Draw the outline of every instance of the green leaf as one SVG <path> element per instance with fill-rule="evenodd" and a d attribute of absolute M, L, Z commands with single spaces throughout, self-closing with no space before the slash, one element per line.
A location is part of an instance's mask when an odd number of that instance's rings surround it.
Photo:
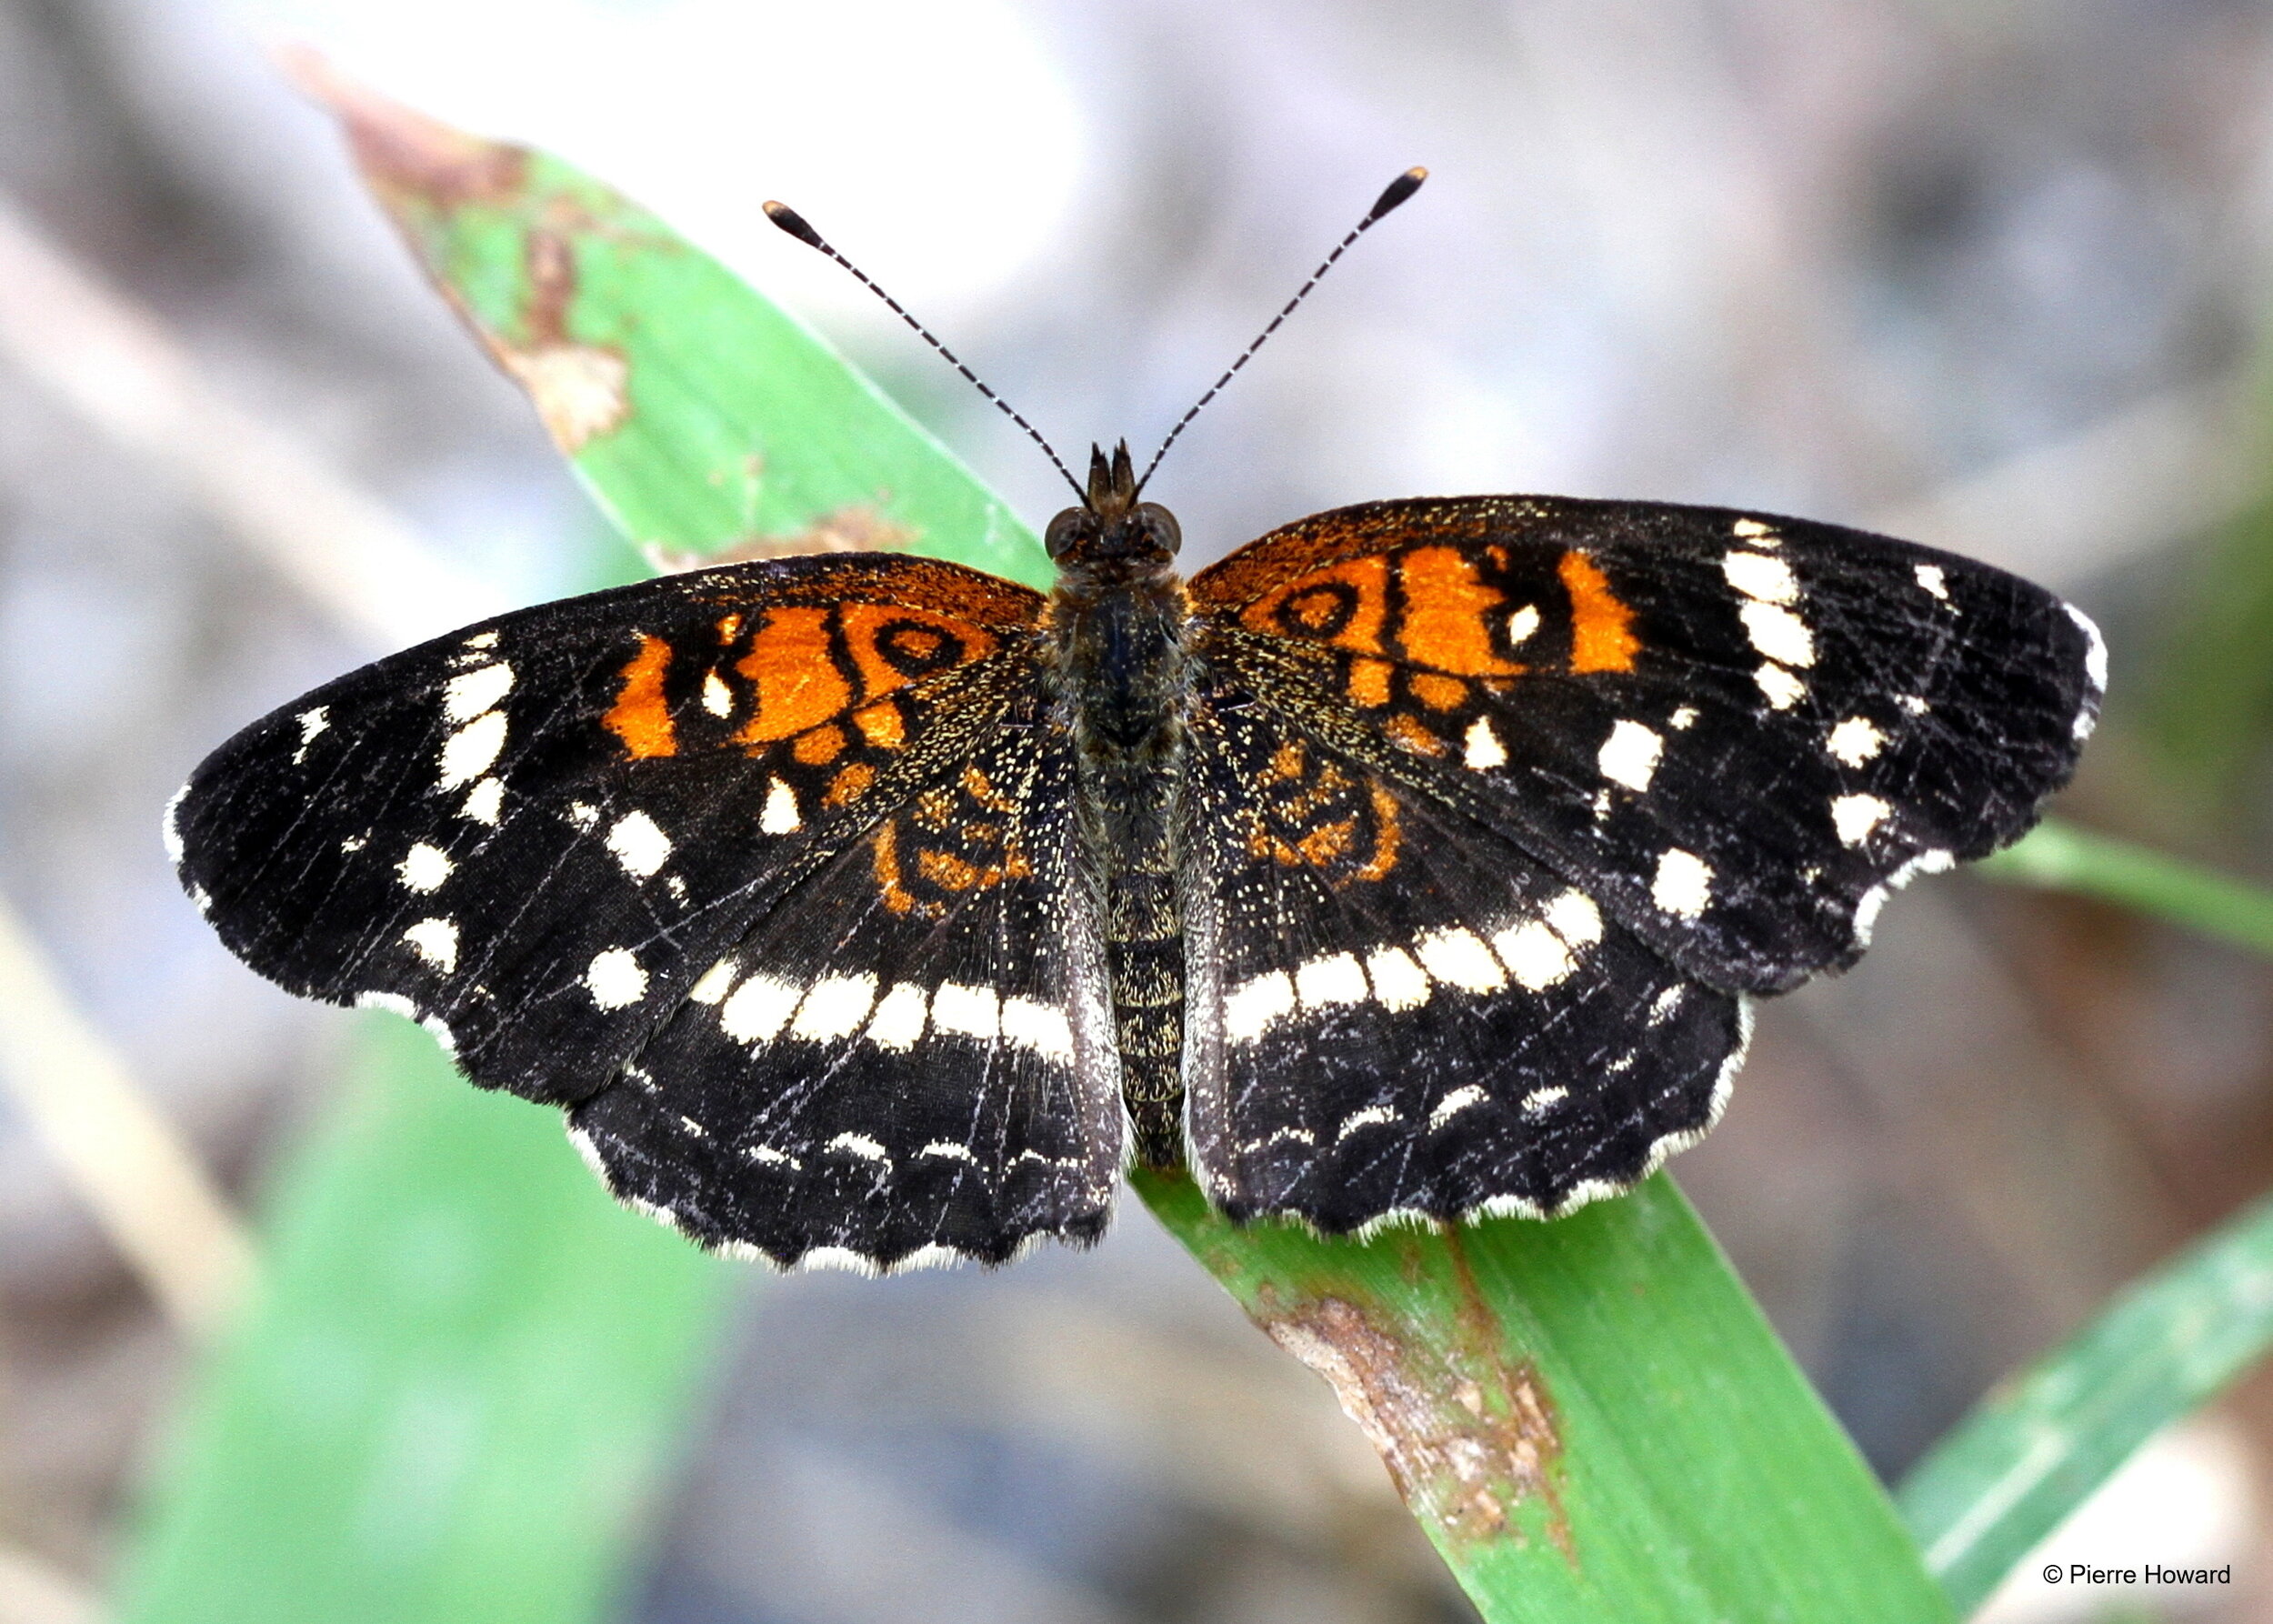
<path fill-rule="evenodd" d="M 365 178 L 416 255 L 504 368 L 526 387 L 554 437 L 626 536 L 646 548 L 681 555 L 908 547 L 1046 587 L 1052 571 L 1031 531 L 951 453 L 815 334 L 619 194 L 544 153 L 470 137 L 304 64 L 304 74 L 343 115 Z"/>
<path fill-rule="evenodd" d="M 2273 1348 L 2273 1198 L 2258 1204 L 2128 1289 L 2080 1333 L 2000 1388 L 1914 1469 L 1898 1494 L 1901 1511 L 1945 1588 L 1964 1609 L 1977 1605 L 2028 1552 L 2159 1429 L 2199 1405 Z"/>
<path fill-rule="evenodd" d="M 1361 1242 L 1326 1239 L 1289 1224 L 1232 1225 L 1210 1209 L 1189 1179 L 1139 1173 L 1135 1183 L 1152 1209 L 1277 1342 L 1322 1373 L 1382 1454 L 1409 1506 L 1487 1620 L 1503 1621 L 1872 1620 L 1877 1624 L 1952 1617 L 1874 1478 L 1801 1376 L 1677 1189 L 1664 1177 L 1553 1224 L 1504 1218 L 1458 1227 L 1389 1228 Z"/>
<path fill-rule="evenodd" d="M 1980 865 L 1983 874 L 2012 882 L 2073 892 L 2127 906 L 2262 954 L 2273 955 L 2273 894 L 2211 870 L 2121 840 L 2048 820 L 2018 844 Z"/>
<path fill-rule="evenodd" d="M 712 1342 L 727 1269 L 613 1205 L 564 1140 L 556 1112 L 467 1088 L 421 1029 L 396 1018 L 373 1018 L 354 1075 L 326 1128 L 288 1159 L 268 1208 L 257 1299 L 200 1380 L 122 1584 L 116 1616 L 129 1624 L 553 1624 L 606 1617 L 656 1466 L 668 1454 Z"/>

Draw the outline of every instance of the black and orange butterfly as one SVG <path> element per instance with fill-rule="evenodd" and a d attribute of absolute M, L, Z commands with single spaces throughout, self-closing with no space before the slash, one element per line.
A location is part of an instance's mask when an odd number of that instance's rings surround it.
<path fill-rule="evenodd" d="M 1713 1125 L 1745 1048 L 1747 1000 L 1853 962 L 1896 886 L 2014 840 L 2072 770 L 2105 685 L 2103 645 L 2085 617 L 2039 588 L 1982 565 L 1856 530 L 1726 509 L 1509 496 L 1378 502 L 1304 518 L 1181 580 L 1176 520 L 1147 501 L 1123 446 L 1046 531 L 1060 578 L 1050 596 L 947 563 L 882 555 L 801 557 L 714 567 L 506 615 L 365 667 L 253 724 L 200 766 L 165 818 L 185 886 L 232 951 L 292 991 L 421 1018 L 475 1082 L 566 1108 L 574 1138 L 618 1197 L 706 1245 L 776 1262 L 893 1268 L 1099 1236 L 1123 1166 L 1183 1162 L 1233 1218 L 1290 1213 L 1334 1233 L 1401 1217 L 1551 1216 L 1629 1187 Z"/>

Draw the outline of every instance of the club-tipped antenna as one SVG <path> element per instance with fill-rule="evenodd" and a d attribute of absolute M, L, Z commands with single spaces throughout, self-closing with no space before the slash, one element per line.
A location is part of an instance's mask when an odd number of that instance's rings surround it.
<path fill-rule="evenodd" d="M 1016 411 L 886 290 L 825 239 L 801 215 L 783 203 L 768 200 L 762 206 L 766 216 L 781 230 L 828 257 L 867 288 L 987 399 L 1018 426 L 1039 447 L 1086 506 L 1088 495 L 1048 442 L 1023 415 Z"/>
<path fill-rule="evenodd" d="M 1179 419 L 1147 464 L 1136 486 L 1140 493 L 1168 450 L 1195 418 L 1240 371 L 1321 281 L 1341 257 L 1371 227 L 1414 195 L 1427 177 L 1427 168 L 1416 165 L 1393 180 L 1365 216 L 1329 253 L 1300 287 L 1222 375 Z"/>

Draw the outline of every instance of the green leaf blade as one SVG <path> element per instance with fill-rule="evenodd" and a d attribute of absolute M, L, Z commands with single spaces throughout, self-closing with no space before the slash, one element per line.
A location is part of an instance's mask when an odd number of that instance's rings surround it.
<path fill-rule="evenodd" d="M 1362 1242 L 1325 1239 L 1288 1225 L 1233 1226 L 1208 1209 L 1189 1180 L 1140 1174 L 1136 1186 L 1151 1208 L 1274 1339 L 1320 1371 L 1370 1436 L 1439 1552 L 1492 1624 L 1655 1619 L 1939 1620 L 1952 1616 L 1876 1481 L 1796 1368 L 1679 1193 L 1666 1178 L 1551 1224 L 1507 1218 L 1453 1228 L 1391 1228 Z"/>
<path fill-rule="evenodd" d="M 1999 1389 L 1918 1465 L 1899 1490 L 1898 1506 L 1937 1576 L 1963 1609 L 1978 1605 L 2028 1553 L 2157 1431 L 2205 1401 L 2273 1347 L 2273 1198 L 2258 1203 L 2128 1290 L 2078 1334 Z"/>

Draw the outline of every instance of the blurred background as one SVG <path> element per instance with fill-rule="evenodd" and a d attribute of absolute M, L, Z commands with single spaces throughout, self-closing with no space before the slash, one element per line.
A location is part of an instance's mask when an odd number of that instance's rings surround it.
<path fill-rule="evenodd" d="M 2242 0 L 844 0 L 828 6 L 737 0 L 0 0 L 0 997 L 39 1016 L 51 1074 L 108 1079 L 114 1116 L 73 1126 L 16 1042 L 0 1108 L 0 1624 L 92 1624 L 242 1235 L 337 1091 L 350 1018 L 288 999 L 228 958 L 178 893 L 157 842 L 157 808 L 200 756 L 246 719 L 430 627 L 323 588 L 326 526 L 361 526 L 482 606 L 549 596 L 585 580 L 601 527 L 522 398 L 457 328 L 358 188 L 331 125 L 286 86 L 269 52 L 305 40 L 382 91 L 475 131 L 546 145 L 635 195 L 833 336 L 1040 524 L 1060 502 L 1042 459 L 846 280 L 764 225 L 759 201 L 787 198 L 933 326 L 1069 454 L 1124 436 L 1147 449 L 1397 170 L 1428 164 L 1430 188 L 1371 238 L 1183 441 L 1153 491 L 1178 511 L 1195 564 L 1313 509 L 1382 496 L 1523 490 L 1735 504 L 1892 530 L 2031 574 L 2097 616 L 2113 646 L 2109 715 L 2063 816 L 2262 878 L 2273 877 L 2273 535 L 2264 349 L 2273 275 L 2273 8 Z M 1326 1388 L 1268 1345 L 1132 1199 L 1097 1252 L 886 1282 L 739 1275 L 719 1373 L 661 1491 L 618 1615 L 646 1624 L 908 1619 L 1404 1622 L 1470 1616 Z M 1860 969 L 1768 1006 L 1726 1125 L 1674 1170 L 1877 1470 L 1895 1477 L 1997 1379 L 2172 1248 L 2273 1184 L 2273 980 L 2263 963 L 2126 915 L 1953 875 L 1905 894 Z M 2273 1385 L 2259 1379 L 2148 1449 L 2064 1538 L 2087 1559 L 2233 1562 L 2230 1589 L 2124 1600 L 2122 1618 L 2273 1620 Z M 145 1145 L 126 1179 L 178 1198 L 164 1233 L 122 1233 L 86 1144 Z M 2018 1586 L 1994 1604 L 2004 1620 L 2106 1618 L 2093 1596 Z"/>

